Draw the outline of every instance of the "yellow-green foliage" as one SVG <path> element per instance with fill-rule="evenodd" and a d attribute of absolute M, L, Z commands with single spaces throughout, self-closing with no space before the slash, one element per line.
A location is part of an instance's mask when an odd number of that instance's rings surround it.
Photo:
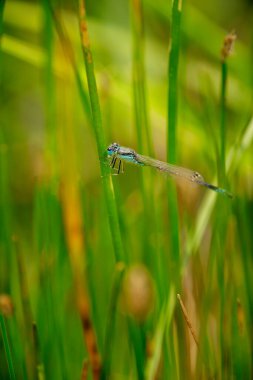
<path fill-rule="evenodd" d="M 77 2 L 44 0 L 40 2 L 1 1 L 0 10 L 0 332 L 0 379 L 7 379 L 162 379 L 252 379 L 253 271 L 252 253 L 253 197 L 252 154 L 253 129 L 252 100 L 252 9 L 244 2 L 209 2 L 177 0 L 118 0 L 87 1 L 85 15 L 82 1 Z M 227 187 L 235 195 L 232 200 L 203 188 L 165 177 L 147 168 L 125 165 L 124 174 L 116 175 L 106 156 L 106 147 L 115 141 L 150 156 L 196 170 L 209 182 Z M 231 55 L 221 56 L 224 39 L 233 28 L 237 36 Z"/>

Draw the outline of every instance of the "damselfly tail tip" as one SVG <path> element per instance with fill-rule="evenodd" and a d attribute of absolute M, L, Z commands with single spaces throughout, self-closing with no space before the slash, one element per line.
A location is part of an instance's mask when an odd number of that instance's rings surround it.
<path fill-rule="evenodd" d="M 219 188 L 220 192 L 219 190 L 220 193 L 225 195 L 231 199 L 235 198 L 234 197 L 234 195 L 230 192 L 225 189 Z"/>
<path fill-rule="evenodd" d="M 225 189 L 218 187 L 217 186 L 206 183 L 203 183 L 204 185 L 205 186 L 212 190 L 216 192 L 224 195 L 232 199 L 234 197 L 232 193 L 231 193 Z"/>

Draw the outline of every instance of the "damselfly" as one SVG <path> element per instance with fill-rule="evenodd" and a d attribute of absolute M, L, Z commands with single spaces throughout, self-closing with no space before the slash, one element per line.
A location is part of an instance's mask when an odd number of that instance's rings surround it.
<path fill-rule="evenodd" d="M 220 193 L 229 197 L 232 198 L 232 194 L 224 189 L 211 184 L 207 183 L 202 176 L 202 175 L 195 171 L 185 168 L 174 165 L 151 158 L 147 156 L 141 155 L 135 152 L 134 150 L 127 147 L 123 147 L 116 143 L 112 143 L 107 149 L 107 153 L 111 158 L 110 166 L 115 169 L 117 160 L 118 161 L 117 174 L 123 172 L 123 162 L 126 162 L 141 166 L 148 166 L 153 167 L 158 170 L 172 176 L 180 177 L 189 181 L 208 188 L 218 193 Z"/>

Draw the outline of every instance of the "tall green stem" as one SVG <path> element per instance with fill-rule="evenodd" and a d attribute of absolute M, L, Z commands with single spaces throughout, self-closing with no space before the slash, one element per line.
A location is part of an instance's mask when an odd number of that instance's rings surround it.
<path fill-rule="evenodd" d="M 137 141 L 138 151 L 142 153 L 146 151 L 149 155 L 153 156 L 153 145 L 151 139 L 146 93 L 145 53 L 144 38 L 143 0 L 130 0 L 131 27 L 132 35 L 132 73 L 133 95 L 134 104 L 135 124 L 137 135 Z M 145 222 L 152 217 L 154 205 L 153 178 L 146 175 L 141 170 L 140 177 L 140 188 L 144 206 L 144 214 L 142 228 L 142 232 L 145 237 L 143 240 L 146 243 L 141 247 L 144 253 L 143 258 L 144 262 L 151 268 L 155 270 L 156 263 L 154 259 L 155 256 L 150 243 L 150 239 L 145 238 L 148 234 L 149 237 L 155 230 L 155 226 Z"/>
<path fill-rule="evenodd" d="M 145 65 L 145 61 L 144 54 L 145 56 L 144 41 L 144 31 L 143 8 L 142 0 L 130 0 L 131 6 L 132 28 L 132 42 L 133 62 L 133 66 L 132 70 L 133 74 L 134 102 L 137 134 L 138 138 L 138 149 L 141 153 L 145 144 L 149 155 L 153 155 L 153 146 L 150 134 L 150 127 L 147 107 L 146 88 Z"/>
<path fill-rule="evenodd" d="M 168 130 L 167 134 L 168 138 L 167 143 L 167 159 L 169 163 L 176 163 L 176 155 L 177 151 L 176 147 L 177 143 L 176 141 L 177 119 L 178 91 L 178 72 L 180 48 L 180 34 L 181 14 L 182 4 L 181 0 L 174 0 L 172 7 L 171 34 L 171 44 L 169 58 L 169 68 L 168 72 L 169 80 L 168 103 Z M 179 226 L 177 200 L 176 190 L 174 184 L 169 184 L 168 189 L 168 201 L 170 221 L 171 241 L 171 252 L 172 258 L 171 273 L 174 277 L 174 281 L 179 278 L 180 251 L 179 242 Z"/>
<path fill-rule="evenodd" d="M 226 96 L 227 74 L 227 65 L 226 61 L 222 61 L 221 66 L 221 100 L 220 98 L 221 104 L 220 125 L 220 185 L 223 185 L 225 173 L 225 165 L 226 143 Z"/>
<path fill-rule="evenodd" d="M 2 36 L 3 32 L 3 15 L 5 4 L 5 0 L 2 0 L 0 3 L 0 37 Z"/>
<path fill-rule="evenodd" d="M 178 94 L 178 68 L 179 64 L 180 42 L 180 30 L 181 20 L 182 0 L 173 0 L 172 12 L 171 31 L 171 45 L 169 57 L 169 85 L 168 108 L 168 134 L 167 147 L 168 145 L 167 158 L 168 162 L 172 163 L 176 163 L 176 155 L 177 151 L 176 146 L 176 140 L 177 118 Z"/>
<path fill-rule="evenodd" d="M 168 80 L 169 78 L 168 101 L 168 106 L 167 155 L 168 162 L 172 163 L 176 163 L 176 151 L 177 153 L 176 144 L 177 116 L 178 92 L 178 71 L 180 48 L 180 29 L 182 4 L 181 0 L 173 0 L 172 7 L 171 32 L 171 37 L 169 59 Z M 180 256 L 179 233 L 179 220 L 178 213 L 177 194 L 175 184 L 169 181 L 168 186 L 168 207 L 170 236 L 170 256 L 167 260 L 170 272 L 171 282 L 170 297 L 172 294 L 173 285 L 179 290 L 180 284 Z M 179 349 L 183 356 L 185 355 L 183 344 L 180 343 Z M 171 352 L 172 356 L 176 354 L 175 351 L 174 345 L 171 345 Z"/>
<path fill-rule="evenodd" d="M 12 356 L 9 344 L 7 332 L 5 322 L 4 316 L 3 316 L 0 311 L 0 329 L 2 333 L 3 340 L 5 352 L 6 352 L 6 356 L 8 365 L 10 378 L 11 380 L 15 380 L 16 378 L 14 370 L 13 359 L 12 361 Z"/>
<path fill-rule="evenodd" d="M 98 155 L 99 156 L 103 190 L 105 196 L 110 227 L 116 260 L 119 261 L 123 259 L 123 250 L 118 217 L 116 206 L 113 186 L 109 167 L 106 163 L 106 146 L 103 128 L 102 125 L 102 120 L 98 95 L 96 81 L 94 71 L 93 59 L 91 50 L 86 17 L 86 10 L 84 0 L 79 0 L 79 7 L 80 27 L 81 41 L 85 65 L 91 106 L 93 126 L 96 139 Z"/>

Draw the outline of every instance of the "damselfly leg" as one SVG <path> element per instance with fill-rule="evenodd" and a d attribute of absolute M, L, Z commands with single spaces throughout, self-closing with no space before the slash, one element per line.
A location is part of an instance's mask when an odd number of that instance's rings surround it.
<path fill-rule="evenodd" d="M 118 172 L 118 174 L 123 173 L 123 161 L 121 160 L 119 160 L 118 170 L 117 174 Z"/>
<path fill-rule="evenodd" d="M 115 156 L 113 156 L 111 161 L 110 164 L 111 168 L 114 168 L 117 160 L 116 154 Z"/>
<path fill-rule="evenodd" d="M 112 159 L 110 163 L 110 167 L 115 170 L 117 171 L 116 175 L 117 174 L 123 173 L 123 163 L 121 159 L 119 159 L 115 154 L 112 158 Z M 118 160 L 118 165 L 116 168 L 116 164 Z"/>

